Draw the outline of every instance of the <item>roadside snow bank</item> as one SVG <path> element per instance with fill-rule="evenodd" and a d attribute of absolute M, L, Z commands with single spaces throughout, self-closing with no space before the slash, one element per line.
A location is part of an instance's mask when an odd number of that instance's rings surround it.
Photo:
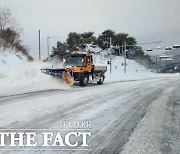
<path fill-rule="evenodd" d="M 0 71 L 0 95 L 19 93 L 32 91 L 41 90 L 51 89 L 68 88 L 61 79 L 54 78 L 47 75 L 41 73 L 40 69 L 46 67 L 51 67 L 51 63 L 39 62 L 27 62 L 25 58 L 23 57 L 15 54 L 13 53 L 7 52 L 5 53 L 0 53 L 0 66 L 1 64 Z"/>
<path fill-rule="evenodd" d="M 127 59 L 126 62 L 127 63 L 126 68 L 126 73 L 124 73 L 124 59 L 123 57 L 119 57 L 117 56 L 112 58 L 112 65 L 111 74 L 110 71 L 110 65 L 107 65 L 107 62 L 100 63 L 108 66 L 108 71 L 107 69 L 105 81 L 106 83 L 109 82 L 123 81 L 136 80 L 148 79 L 157 78 L 167 78 L 171 77 L 174 78 L 179 77 L 180 74 L 158 74 L 154 73 L 149 70 L 148 70 L 143 66 L 139 64 L 133 60 Z M 108 60 L 107 58 L 106 62 Z M 99 65 L 99 63 L 96 64 Z"/>
<path fill-rule="evenodd" d="M 121 153 L 122 154 L 142 154 L 147 153 L 151 154 L 160 153 L 166 152 L 164 153 L 175 153 L 178 151 L 171 151 L 175 147 L 171 146 L 176 143 L 177 138 L 174 138 L 176 132 L 172 132 L 172 128 L 176 126 L 177 127 L 178 127 L 178 123 L 177 121 L 177 125 L 173 126 L 174 121 L 172 119 L 173 115 L 174 114 L 170 115 L 170 108 L 169 101 L 171 102 L 169 95 L 170 96 L 171 96 L 174 89 L 174 84 L 166 89 L 165 90 L 161 96 L 151 104 L 147 113 L 144 118 L 140 121 L 130 137 L 128 142 L 125 144 Z M 172 127 L 171 130 L 172 134 L 168 132 L 168 133 L 164 130 L 168 127 Z M 179 146 L 176 146 L 177 150 L 178 150 Z"/>

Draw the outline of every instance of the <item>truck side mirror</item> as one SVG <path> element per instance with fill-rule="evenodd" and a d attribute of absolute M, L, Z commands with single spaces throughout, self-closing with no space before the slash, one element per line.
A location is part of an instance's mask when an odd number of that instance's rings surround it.
<path fill-rule="evenodd" d="M 89 64 L 90 64 L 90 57 L 88 57 L 90 56 L 86 57 L 86 63 Z"/>

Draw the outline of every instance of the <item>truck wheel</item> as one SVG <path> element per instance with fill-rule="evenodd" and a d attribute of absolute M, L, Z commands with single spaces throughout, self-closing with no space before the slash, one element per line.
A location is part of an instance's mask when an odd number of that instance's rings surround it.
<path fill-rule="evenodd" d="M 98 82 L 97 83 L 97 84 L 102 85 L 104 81 L 104 76 L 101 76 Z"/>
<path fill-rule="evenodd" d="M 86 74 L 80 79 L 79 84 L 80 82 L 80 86 L 86 86 L 88 83 L 89 79 L 87 74 Z"/>

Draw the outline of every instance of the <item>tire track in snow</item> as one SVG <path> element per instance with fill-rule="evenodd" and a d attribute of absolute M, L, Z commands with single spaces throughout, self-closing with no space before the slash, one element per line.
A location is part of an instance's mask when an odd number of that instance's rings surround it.
<path fill-rule="evenodd" d="M 158 84 L 153 81 L 149 82 L 147 82 L 138 84 L 137 83 L 138 87 L 130 89 L 127 90 L 122 92 L 117 89 L 113 91 L 108 91 L 100 93 L 99 93 L 95 96 L 90 96 L 86 99 L 88 100 L 83 99 L 77 100 L 78 103 L 73 106 L 68 107 L 66 111 L 63 112 L 64 109 L 58 111 L 54 113 L 46 115 L 45 117 L 41 117 L 28 122 L 28 123 L 19 124 L 17 123 L 16 127 L 13 123 L 10 127 L 30 128 L 38 128 L 41 126 L 48 128 L 49 127 L 58 120 L 71 117 L 76 116 L 82 112 L 80 111 L 88 110 L 93 108 L 93 105 L 96 105 L 101 104 L 106 102 L 106 103 L 110 104 L 112 99 L 117 98 L 123 95 L 127 95 L 124 97 L 125 101 L 135 101 L 142 96 L 139 95 L 139 92 L 146 91 L 148 95 L 149 91 L 154 91 L 154 92 L 155 96 L 156 94 L 158 95 L 161 90 L 163 90 L 164 87 L 155 91 L 152 88 Z M 145 98 L 140 101 L 142 102 L 137 104 L 139 104 L 139 106 L 135 104 L 135 106 L 131 108 L 122 117 L 122 115 L 116 119 L 111 123 L 109 127 L 105 128 L 104 130 L 100 130 L 101 133 L 102 131 L 102 136 L 113 128 L 117 128 L 112 135 L 112 136 L 116 137 L 118 132 L 123 128 L 128 126 L 124 124 L 129 122 L 126 121 L 128 121 L 134 116 L 137 111 L 136 108 L 140 109 L 139 110 L 143 109 L 143 113 L 144 113 L 143 104 Z M 107 152 L 105 148 L 109 146 L 109 144 L 107 145 L 102 142 L 104 138 L 99 144 L 96 142 L 97 138 L 94 138 L 93 142 L 100 147 L 103 145 L 101 144 L 105 145 L 103 153 Z M 158 85 L 160 87 L 164 85 L 165 86 L 170 83 L 168 83 L 164 84 L 164 81 L 160 81 Z M 126 93 L 130 93 L 135 94 L 133 98 L 128 99 L 128 94 Z M 123 120 L 122 120 L 122 124 L 120 128 L 119 123 L 118 119 L 122 119 L 123 119 L 124 116 L 124 123 Z M 151 98 L 153 94 L 149 94 L 149 97 L 147 97 L 148 101 L 150 99 L 154 99 L 156 98 Z M 147 87 L 143 89 L 140 87 L 147 83 Z M 95 147 L 94 145 L 92 153 L 97 152 Z M 118 151 L 120 150 L 117 150 L 117 144 L 114 145 L 116 145 L 113 149 Z M 143 118 L 139 115 L 135 115 L 139 118 Z M 130 125 L 129 127 L 130 131 L 132 128 Z M 110 141 L 111 137 L 107 140 Z M 146 105 L 149 105 L 146 101 Z M 131 112 L 135 114 L 131 115 Z M 134 124 L 132 124 L 133 126 L 134 128 Z M 151 102 L 152 101 L 148 102 L 151 103 Z M 119 148 L 119 143 L 118 146 Z"/>
<path fill-rule="evenodd" d="M 80 87 L 76 85 L 71 88 L 73 89 L 53 89 L 43 90 L 27 92 L 15 94 L 8 95 L 4 95 L 0 96 L 0 104 L 6 103 L 11 101 L 20 100 L 27 98 L 41 97 L 45 97 L 43 96 L 48 94 L 50 95 L 62 93 L 68 93 L 75 92 L 74 89 L 77 89 L 78 91 L 89 90 L 91 88 L 96 86 L 99 87 L 99 85 L 91 83 L 86 87 Z M 106 86 L 106 85 L 119 83 L 128 82 L 144 81 L 146 82 L 147 80 L 147 83 L 152 82 L 154 82 L 154 79 L 157 80 L 162 80 L 163 79 L 156 78 L 151 78 L 147 79 L 132 80 L 124 81 L 117 81 L 105 83 L 105 84 L 101 86 Z M 164 81 L 165 80 L 169 78 L 163 78 Z"/>

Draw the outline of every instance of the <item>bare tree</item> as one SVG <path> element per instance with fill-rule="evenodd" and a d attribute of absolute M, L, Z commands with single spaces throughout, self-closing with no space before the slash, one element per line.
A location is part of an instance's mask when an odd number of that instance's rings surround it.
<path fill-rule="evenodd" d="M 4 49 L 1 51 L 4 51 L 8 48 L 15 49 L 16 52 L 20 52 L 24 55 L 27 56 L 28 60 L 32 61 L 33 59 L 30 55 L 27 47 L 24 45 L 22 43 L 21 37 L 20 37 L 22 32 L 22 28 L 18 23 L 14 17 L 13 17 L 10 9 L 6 7 L 4 8 L 0 8 L 0 48 Z"/>
<path fill-rule="evenodd" d="M 21 33 L 22 31 L 22 27 L 20 27 L 19 23 L 17 23 L 16 19 L 13 17 L 11 12 L 10 8 L 6 7 L 2 8 L 0 8 L 0 30 L 4 30 L 8 28 L 14 30 L 18 33 Z"/>

